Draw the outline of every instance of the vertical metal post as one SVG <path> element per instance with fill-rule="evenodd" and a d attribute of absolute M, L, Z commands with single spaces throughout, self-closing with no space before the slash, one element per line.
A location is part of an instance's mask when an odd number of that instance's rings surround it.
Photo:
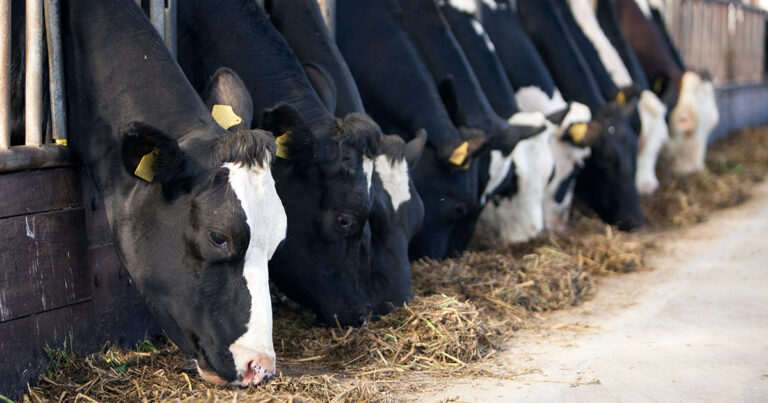
<path fill-rule="evenodd" d="M 0 0 L 0 150 L 8 149 L 10 146 L 11 122 L 11 0 Z"/>
<path fill-rule="evenodd" d="M 336 5 L 334 0 L 317 0 L 319 6 L 327 27 L 332 37 L 335 38 Z"/>
<path fill-rule="evenodd" d="M 135 1 L 139 8 L 141 8 L 142 4 L 142 0 L 135 0 Z"/>
<path fill-rule="evenodd" d="M 42 75 L 43 71 L 43 0 L 26 0 L 26 61 L 25 84 L 25 128 L 27 145 L 41 145 L 43 141 L 43 107 L 42 103 L 43 85 Z"/>
<path fill-rule="evenodd" d="M 52 122 L 52 137 L 56 145 L 67 145 L 67 126 L 65 102 L 65 84 L 63 68 L 63 61 L 61 37 L 59 0 L 45 0 L 45 6 L 44 10 L 45 16 L 46 35 L 48 54 L 49 82 Z"/>
<path fill-rule="evenodd" d="M 149 9 L 150 13 L 150 19 L 152 24 L 160 36 L 164 38 L 165 34 L 164 21 L 165 17 L 164 4 L 164 0 L 150 0 L 150 5 Z"/>
<path fill-rule="evenodd" d="M 164 37 L 166 45 L 174 58 L 177 58 L 177 8 L 178 0 L 166 0 L 167 2 L 165 9 L 165 33 Z"/>

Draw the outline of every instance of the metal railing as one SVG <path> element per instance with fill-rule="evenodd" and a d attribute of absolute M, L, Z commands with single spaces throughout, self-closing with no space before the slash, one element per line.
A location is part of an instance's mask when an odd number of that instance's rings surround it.
<path fill-rule="evenodd" d="M 666 24 L 673 39 L 688 67 L 697 70 L 704 70 L 710 73 L 717 84 L 737 84 L 758 83 L 764 81 L 765 56 L 766 12 L 758 8 L 738 3 L 721 0 L 666 0 Z"/>

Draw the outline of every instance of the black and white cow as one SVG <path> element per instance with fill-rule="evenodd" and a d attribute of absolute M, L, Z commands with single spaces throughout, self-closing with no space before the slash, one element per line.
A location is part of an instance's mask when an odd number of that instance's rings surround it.
<path fill-rule="evenodd" d="M 577 178 L 576 194 L 606 222 L 617 225 L 621 230 L 631 230 L 640 226 L 644 219 L 635 185 L 637 149 L 637 137 L 626 121 L 627 109 L 615 101 L 607 102 L 604 94 L 615 97 L 619 90 L 609 90 L 611 82 L 599 81 L 593 76 L 580 48 L 593 46 L 583 41 L 577 42 L 570 33 L 570 29 L 561 12 L 562 6 L 549 0 L 517 0 L 517 9 L 522 25 L 537 48 L 561 91 L 566 99 L 583 103 L 591 109 L 595 121 L 599 120 L 604 130 L 592 146 L 592 154 L 585 162 L 585 166 Z"/>
<path fill-rule="evenodd" d="M 373 204 L 370 215 L 372 257 L 371 274 L 371 294 L 374 315 L 381 315 L 409 300 L 412 295 L 408 244 L 421 226 L 424 214 L 423 204 L 409 173 L 409 167 L 414 167 L 420 158 L 427 137 L 423 133 L 406 144 L 400 137 L 393 135 L 383 135 L 377 148 L 374 162 L 373 185 Z M 286 39 L 300 61 L 306 66 L 315 66 L 330 74 L 336 89 L 336 116 L 342 117 L 350 113 L 364 113 L 363 105 L 357 87 L 326 26 L 316 0 L 270 0 L 264 4 L 274 24 Z"/>
<path fill-rule="evenodd" d="M 555 140 L 549 143 L 554 161 L 554 173 L 547 183 L 543 208 L 544 228 L 549 231 L 559 232 L 565 230 L 572 204 L 576 175 L 584 164 L 584 160 L 590 155 L 590 149 L 584 141 L 587 137 L 581 137 L 584 124 L 588 124 L 592 117 L 589 107 L 577 102 L 567 103 L 561 94 L 540 55 L 522 27 L 509 0 L 482 1 L 480 12 L 481 23 L 490 39 L 495 46 L 495 51 L 509 80 L 515 91 L 515 99 L 521 110 L 542 112 L 559 124 Z"/>
<path fill-rule="evenodd" d="M 334 118 L 322 101 L 333 97 L 318 96 L 285 40 L 273 26 L 263 8 L 251 0 L 228 0 L 213 2 L 185 2 L 180 4 L 178 53 L 180 64 L 195 88 L 201 90 L 208 77 L 221 67 L 227 67 L 239 73 L 253 97 L 255 115 L 253 125 L 271 131 L 277 136 L 277 157 L 271 169 L 288 218 L 286 239 L 270 261 L 270 278 L 286 295 L 315 312 L 324 323 L 359 326 L 366 322 L 371 313 L 370 286 L 370 230 L 368 220 L 372 205 L 373 150 L 381 134 L 378 126 L 365 115 L 351 114 L 343 119 Z M 314 80 L 323 80 L 315 88 L 330 88 L 329 80 L 322 74 L 310 74 Z"/>
<path fill-rule="evenodd" d="M 527 187 L 509 188 L 515 184 L 516 171 L 512 162 L 512 152 L 521 140 L 525 143 L 525 139 L 546 130 L 544 115 L 537 113 L 513 115 L 509 121 L 497 115 L 485 95 L 464 53 L 444 19 L 434 0 L 400 0 L 403 11 L 403 18 L 407 30 L 439 89 L 453 88 L 455 95 L 442 99 L 455 99 L 455 104 L 445 104 L 454 124 L 459 127 L 469 127 L 482 130 L 488 138 L 484 152 L 473 161 L 479 165 L 478 200 L 474 209 L 453 228 L 448 254 L 457 255 L 464 251 L 468 245 L 481 212 L 485 208 L 486 201 L 497 197 L 507 199 L 519 191 L 526 191 Z M 518 231 L 519 222 L 500 221 L 501 233 Z M 520 211 L 521 215 L 540 216 L 540 204 L 531 211 Z M 547 134 L 537 137 L 548 138 Z"/>
<path fill-rule="evenodd" d="M 669 158 L 674 173 L 683 174 L 704 170 L 704 161 L 709 134 L 717 125 L 719 118 L 713 82 L 703 75 L 687 70 L 668 33 L 663 22 L 661 5 L 643 0 L 615 0 L 614 4 L 617 9 L 621 23 L 628 40 L 636 54 L 654 92 L 662 99 L 669 110 L 668 120 L 670 139 L 665 151 Z"/>
<path fill-rule="evenodd" d="M 93 178 L 104 203 L 117 252 L 159 324 L 178 347 L 197 361 L 201 377 L 214 383 L 244 386 L 258 383 L 274 375 L 275 363 L 267 269 L 269 259 L 285 235 L 286 217 L 269 168 L 276 150 L 272 134 L 258 130 L 225 131 L 215 120 L 187 80 L 140 8 L 132 0 L 106 0 L 97 2 L 74 0 L 62 2 L 61 17 L 70 140 L 69 145 Z M 13 1 L 14 91 L 23 90 L 24 1 Z M 240 89 L 223 86 L 225 81 L 238 81 L 225 73 L 210 82 L 206 96 L 211 101 L 237 107 L 248 98 L 232 96 Z"/>
<path fill-rule="evenodd" d="M 395 133 L 410 141 L 420 129 L 427 131 L 427 146 L 418 165 L 410 171 L 424 204 L 425 214 L 423 227 L 411 242 L 409 252 L 412 259 L 424 257 L 442 258 L 447 255 L 452 229 L 472 211 L 477 200 L 478 186 L 477 164 L 472 163 L 472 157 L 482 146 L 485 140 L 481 131 L 464 127 L 458 129 L 454 126 L 443 104 L 456 104 L 454 99 L 442 100 L 441 95 L 449 97 L 456 92 L 450 86 L 438 91 L 404 27 L 402 12 L 396 0 L 384 0 L 372 2 L 363 2 L 356 0 L 343 0 L 337 2 L 337 39 L 339 47 L 346 60 L 360 91 L 366 110 L 385 132 Z"/>

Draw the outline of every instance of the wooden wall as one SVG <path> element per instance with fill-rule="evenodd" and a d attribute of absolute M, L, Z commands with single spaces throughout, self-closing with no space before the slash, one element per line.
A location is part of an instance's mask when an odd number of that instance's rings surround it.
<path fill-rule="evenodd" d="M 109 342 L 132 346 L 147 335 L 153 335 L 160 331 L 124 269 L 119 264 L 100 198 L 86 172 L 77 166 L 0 174 L 0 393 L 7 396 L 17 396 L 47 368 L 48 360 L 43 350 L 45 346 L 60 347 L 66 343 L 79 353 L 94 352 Z"/>

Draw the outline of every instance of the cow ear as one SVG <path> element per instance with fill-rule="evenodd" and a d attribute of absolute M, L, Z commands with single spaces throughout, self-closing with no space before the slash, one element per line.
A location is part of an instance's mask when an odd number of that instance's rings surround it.
<path fill-rule="evenodd" d="M 176 140 L 156 128 L 135 121 L 126 129 L 122 135 L 121 153 L 123 165 L 127 172 L 138 180 L 161 183 L 167 197 L 175 193 L 182 181 L 182 175 L 185 169 L 184 156 Z"/>
<path fill-rule="evenodd" d="M 602 121 L 596 119 L 588 122 L 575 123 L 571 125 L 564 131 L 560 137 L 560 140 L 573 144 L 575 146 L 583 148 L 589 147 L 596 142 L 604 130 L 604 125 Z"/>
<path fill-rule="evenodd" d="M 286 159 L 301 159 L 308 158 L 312 153 L 314 149 L 314 141 L 312 133 L 299 112 L 292 106 L 284 103 L 280 103 L 273 107 L 267 109 L 263 112 L 261 122 L 261 128 L 270 132 L 276 137 L 277 150 L 276 153 L 279 158 Z"/>
<path fill-rule="evenodd" d="M 424 148 L 426 144 L 427 136 L 426 130 L 422 128 L 417 131 L 415 137 L 406 143 L 405 152 L 405 158 L 408 164 L 409 169 L 413 169 L 417 165 L 421 158 Z"/>
<path fill-rule="evenodd" d="M 546 119 L 557 126 L 560 126 L 564 120 L 570 110 L 570 104 L 569 107 L 559 111 L 546 116 Z"/>
<path fill-rule="evenodd" d="M 318 95 L 328 111 L 332 114 L 335 114 L 338 93 L 335 83 L 328 72 L 318 65 L 312 62 L 308 62 L 303 65 L 304 70 L 312 85 Z"/>
<path fill-rule="evenodd" d="M 253 117 L 253 105 L 251 96 L 246 86 L 239 76 L 233 70 L 226 68 L 220 68 L 214 74 L 203 93 L 203 99 L 209 111 L 212 111 L 214 117 L 220 125 L 226 129 L 232 131 L 243 129 L 247 130 L 251 128 Z"/>
<path fill-rule="evenodd" d="M 449 74 L 440 80 L 438 84 L 438 89 L 442 102 L 445 107 L 454 126 L 459 127 L 465 125 L 465 119 L 460 109 L 458 98 L 455 86 L 455 80 L 453 76 Z"/>

